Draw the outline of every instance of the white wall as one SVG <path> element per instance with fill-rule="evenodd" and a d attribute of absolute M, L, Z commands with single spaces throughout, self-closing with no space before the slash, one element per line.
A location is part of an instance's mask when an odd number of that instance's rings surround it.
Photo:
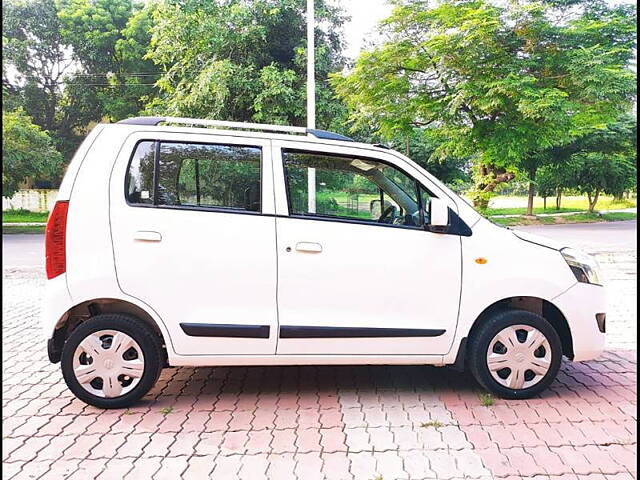
<path fill-rule="evenodd" d="M 3 197 L 2 202 L 2 207 L 3 211 L 13 209 L 24 209 L 35 212 L 49 212 L 53 207 L 59 190 L 41 189 L 30 189 L 28 190 L 20 190 L 14 194 L 12 198 Z"/>

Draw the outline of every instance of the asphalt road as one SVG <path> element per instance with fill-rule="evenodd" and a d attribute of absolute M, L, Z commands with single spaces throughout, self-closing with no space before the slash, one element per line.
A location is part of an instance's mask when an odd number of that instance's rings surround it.
<path fill-rule="evenodd" d="M 565 242 L 569 245 L 598 251 L 614 249 L 619 250 L 631 250 L 636 248 L 637 220 L 605 223 L 552 225 L 529 227 L 516 227 L 519 229 Z M 2 258 L 4 268 L 27 267 L 44 267 L 44 236 L 37 234 L 8 234 L 2 236 L 3 249 Z"/>
<path fill-rule="evenodd" d="M 591 251 L 624 250 L 635 250 L 637 246 L 637 220 L 593 223 L 549 225 L 540 226 L 518 227 L 514 228 L 550 238 L 557 241 L 566 242 L 568 246 L 573 246 Z"/>
<path fill-rule="evenodd" d="M 44 247 L 44 234 L 4 234 L 2 237 L 2 256 L 3 268 L 28 267 L 44 267 L 44 260 L 45 256 Z"/>

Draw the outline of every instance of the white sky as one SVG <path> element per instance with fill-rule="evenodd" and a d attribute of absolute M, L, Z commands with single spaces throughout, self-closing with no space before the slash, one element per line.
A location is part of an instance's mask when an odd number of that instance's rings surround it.
<path fill-rule="evenodd" d="M 347 46 L 345 54 L 348 58 L 355 59 L 360 51 L 365 45 L 365 40 L 369 39 L 374 37 L 374 29 L 378 22 L 390 15 L 392 8 L 385 0 L 333 0 L 338 4 L 342 5 L 346 12 L 351 18 L 350 22 L 346 24 L 344 29 Z"/>

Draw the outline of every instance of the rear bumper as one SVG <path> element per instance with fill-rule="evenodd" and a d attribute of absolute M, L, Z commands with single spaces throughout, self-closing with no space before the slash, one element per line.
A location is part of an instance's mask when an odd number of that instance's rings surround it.
<path fill-rule="evenodd" d="M 47 351 L 49 360 L 53 363 L 57 363 L 60 360 L 62 344 L 60 335 L 63 334 L 59 326 L 60 321 L 64 319 L 66 313 L 71 307 L 71 299 L 68 292 L 66 282 L 66 274 L 62 274 L 52 279 L 47 280 L 41 311 L 41 328 L 44 336 L 47 340 Z"/>
<path fill-rule="evenodd" d="M 573 347 L 574 361 L 594 360 L 604 351 L 606 334 L 600 330 L 597 314 L 606 314 L 607 308 L 605 287 L 581 283 L 577 283 L 569 289 L 554 299 L 553 302 L 565 316 L 571 332 Z"/>

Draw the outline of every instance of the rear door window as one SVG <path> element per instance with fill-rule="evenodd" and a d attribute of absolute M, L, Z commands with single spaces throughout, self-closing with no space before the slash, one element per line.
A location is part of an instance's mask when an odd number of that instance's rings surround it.
<path fill-rule="evenodd" d="M 147 174 L 142 180 L 137 172 L 140 170 L 138 158 L 140 149 L 148 150 L 147 142 L 139 143 L 130 165 L 127 190 L 129 203 L 149 203 L 160 206 L 216 208 L 260 212 L 261 208 L 261 149 L 257 147 L 230 145 L 162 141 L 154 144 L 153 155 L 155 168 L 152 183 L 153 189 L 148 191 L 149 179 Z M 144 189 L 137 193 L 138 184 L 144 184 Z"/>

